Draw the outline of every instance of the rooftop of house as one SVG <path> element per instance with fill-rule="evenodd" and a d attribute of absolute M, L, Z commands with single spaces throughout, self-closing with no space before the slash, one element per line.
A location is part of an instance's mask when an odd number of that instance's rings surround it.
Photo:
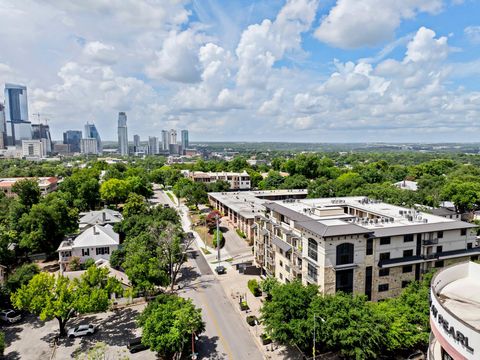
<path fill-rule="evenodd" d="M 71 250 L 75 248 L 98 247 L 106 246 L 119 245 L 119 234 L 114 231 L 111 225 L 108 224 L 103 226 L 101 225 L 95 225 L 86 229 L 73 240 L 66 240 L 61 243 L 57 251 Z"/>
<path fill-rule="evenodd" d="M 0 187 L 10 187 L 12 186 L 18 181 L 26 179 L 37 179 L 38 183 L 40 187 L 49 185 L 58 182 L 58 179 L 55 177 L 40 177 L 36 178 L 32 177 L 19 177 L 17 178 L 0 178 Z"/>
<path fill-rule="evenodd" d="M 235 176 L 245 176 L 249 177 L 249 175 L 246 171 L 240 172 L 209 172 L 197 171 L 193 171 L 191 172 L 186 172 L 187 176 L 191 176 L 200 178 L 201 177 L 216 177 Z"/>
<path fill-rule="evenodd" d="M 121 222 L 123 218 L 120 212 L 106 208 L 101 210 L 82 213 L 79 215 L 81 216 L 79 220 L 80 225 L 90 225 L 99 224 L 116 223 Z"/>
<path fill-rule="evenodd" d="M 404 180 L 393 184 L 396 186 L 402 189 L 414 191 L 417 191 L 418 187 L 417 182 L 414 181 Z"/>
<path fill-rule="evenodd" d="M 474 228 L 472 224 L 435 215 L 370 199 L 366 197 L 344 197 L 342 198 L 324 198 L 276 201 L 265 204 L 266 208 L 275 211 L 296 222 L 306 229 L 322 236 L 333 236 L 353 234 L 375 233 L 375 237 L 390 236 L 404 234 L 467 228 Z"/>

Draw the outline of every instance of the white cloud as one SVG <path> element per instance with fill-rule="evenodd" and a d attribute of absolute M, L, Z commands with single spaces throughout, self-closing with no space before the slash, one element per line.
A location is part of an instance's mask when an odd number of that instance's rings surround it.
<path fill-rule="evenodd" d="M 464 33 L 469 40 L 474 44 L 480 44 L 480 26 L 469 26 L 464 29 Z"/>
<path fill-rule="evenodd" d="M 99 41 L 93 41 L 87 43 L 84 47 L 83 52 L 87 59 L 87 60 L 100 63 L 101 64 L 114 64 L 117 59 L 117 54 L 115 50 L 115 47 L 111 45 L 105 44 Z"/>
<path fill-rule="evenodd" d="M 347 49 L 365 46 L 373 46 L 393 38 L 394 32 L 400 24 L 403 19 L 411 19 L 419 12 L 437 13 L 443 8 L 443 0 L 405 0 L 401 1 L 393 0 L 338 0 L 327 16 L 323 18 L 320 25 L 315 32 L 316 38 L 333 46 Z"/>
<path fill-rule="evenodd" d="M 435 40 L 435 33 L 433 30 L 421 27 L 413 38 L 413 40 L 408 43 L 407 48 L 406 61 L 421 62 L 437 61 L 446 59 L 449 52 L 449 48 L 447 44 L 447 37 L 441 37 Z"/>

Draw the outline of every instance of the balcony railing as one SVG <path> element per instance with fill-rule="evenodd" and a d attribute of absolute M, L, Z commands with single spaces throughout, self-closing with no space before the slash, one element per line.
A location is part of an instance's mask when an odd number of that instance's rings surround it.
<path fill-rule="evenodd" d="M 438 257 L 438 254 L 434 253 L 430 254 L 425 254 L 424 253 L 423 258 L 427 260 L 432 259 L 434 259 Z"/>
<path fill-rule="evenodd" d="M 433 238 L 435 239 L 427 239 L 422 241 L 423 245 L 426 246 L 434 245 L 438 244 L 439 241 L 438 238 Z"/>

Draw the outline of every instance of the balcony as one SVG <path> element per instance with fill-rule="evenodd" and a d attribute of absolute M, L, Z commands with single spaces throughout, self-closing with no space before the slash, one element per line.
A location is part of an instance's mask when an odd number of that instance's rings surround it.
<path fill-rule="evenodd" d="M 435 239 L 427 239 L 422 241 L 422 244 L 425 246 L 429 246 L 438 244 L 438 238 L 433 238 Z"/>
<path fill-rule="evenodd" d="M 433 253 L 429 254 L 424 254 L 423 257 L 425 260 L 429 260 L 438 258 L 438 254 L 436 253 Z"/>

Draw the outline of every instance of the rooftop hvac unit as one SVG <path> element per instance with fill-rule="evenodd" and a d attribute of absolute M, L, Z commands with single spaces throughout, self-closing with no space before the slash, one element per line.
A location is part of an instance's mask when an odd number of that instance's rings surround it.
<path fill-rule="evenodd" d="M 399 214 L 402 215 L 404 214 L 404 210 L 399 210 Z"/>
<path fill-rule="evenodd" d="M 413 221 L 413 217 L 410 215 L 407 216 L 408 221 Z"/>
<path fill-rule="evenodd" d="M 424 224 L 425 223 L 428 223 L 428 219 L 423 219 Z"/>

